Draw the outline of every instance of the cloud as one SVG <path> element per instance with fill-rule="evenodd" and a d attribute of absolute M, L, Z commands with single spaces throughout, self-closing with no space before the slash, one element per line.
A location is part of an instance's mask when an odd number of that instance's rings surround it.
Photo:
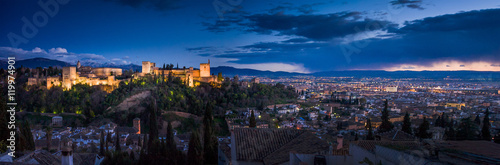
<path fill-rule="evenodd" d="M 272 14 L 287 11 L 294 11 L 298 12 L 302 14 L 311 14 L 315 12 L 317 11 L 313 9 L 313 7 L 325 4 L 326 3 L 319 3 L 307 4 L 303 4 L 298 6 L 294 5 L 291 3 L 283 3 L 281 4 L 268 10 L 268 12 Z"/>
<path fill-rule="evenodd" d="M 291 38 L 293 39 L 284 40 L 286 41 L 282 41 L 280 42 L 287 43 L 304 43 L 310 41 L 309 39 L 305 38 Z"/>
<path fill-rule="evenodd" d="M 44 50 L 38 47 L 36 47 L 31 51 L 34 53 L 39 53 L 46 52 Z"/>
<path fill-rule="evenodd" d="M 127 60 L 117 59 L 108 60 L 104 56 L 95 54 L 87 53 L 72 53 L 67 51 L 67 49 L 59 47 L 57 48 L 51 48 L 48 52 L 38 47 L 36 47 L 30 51 L 19 48 L 5 47 L 0 47 L 0 58 L 5 59 L 11 56 L 15 56 L 17 60 L 21 60 L 35 58 L 39 57 L 44 58 L 52 59 L 62 61 L 74 64 L 78 61 L 89 64 L 90 63 L 96 63 L 100 64 L 107 63 L 120 64 L 118 65 L 125 64 L 131 64 Z"/>
<path fill-rule="evenodd" d="M 307 73 L 311 73 L 310 71 L 303 66 L 303 64 L 289 63 L 257 63 L 255 64 L 228 64 L 228 66 L 232 66 L 238 68 L 248 68 L 265 71 L 283 71 L 288 72 Z"/>
<path fill-rule="evenodd" d="M 68 53 L 66 49 L 64 48 L 59 47 L 57 48 L 53 48 L 49 49 L 50 54 L 51 53 L 56 53 L 54 54 L 61 53 Z"/>
<path fill-rule="evenodd" d="M 424 8 L 422 6 L 422 0 L 394 0 L 390 2 L 392 5 L 402 7 L 407 7 L 409 8 L 423 10 Z"/>
<path fill-rule="evenodd" d="M 179 9 L 180 7 L 178 3 L 181 1 L 179 0 L 104 0 L 106 1 L 110 1 L 118 3 L 122 5 L 129 6 L 135 8 L 143 8 L 141 7 L 151 8 L 159 11 L 163 11 Z"/>
<path fill-rule="evenodd" d="M 257 14 L 239 17 L 232 17 L 228 19 L 218 20 L 214 23 L 202 23 L 206 28 L 206 30 L 214 32 L 224 32 L 232 30 L 238 30 L 248 32 L 253 32 L 261 34 L 276 35 L 281 36 L 302 37 L 313 40 L 322 41 L 344 37 L 348 35 L 386 29 L 387 27 L 395 25 L 387 21 L 381 21 L 365 18 L 362 17 L 360 12 L 343 12 L 328 14 L 312 14 L 290 15 L 281 12 L 273 14 Z"/>
<path fill-rule="evenodd" d="M 310 19 L 300 18 L 302 16 L 286 16 L 258 15 L 265 17 L 265 21 L 257 20 L 262 23 L 253 28 L 262 28 L 277 32 L 292 38 L 287 40 L 272 42 L 262 42 L 234 47 L 232 52 L 216 50 L 203 53 L 212 57 L 232 59 L 227 62 L 239 64 L 276 63 L 299 63 L 311 71 L 358 69 L 384 69 L 398 67 L 399 69 L 440 68 L 433 66 L 437 63 L 451 61 L 457 61 L 462 62 L 456 67 L 472 70 L 481 70 L 479 66 L 475 67 L 474 63 L 489 62 L 483 65 L 493 66 L 500 64 L 500 44 L 498 40 L 500 36 L 500 9 L 490 9 L 486 10 L 471 11 L 425 18 L 420 20 L 416 20 L 405 23 L 400 29 L 393 26 L 387 27 L 385 35 L 368 35 L 377 31 L 373 30 L 364 32 L 365 37 L 355 37 L 361 33 L 336 32 L 336 34 L 329 34 L 328 29 L 332 23 L 327 23 L 331 16 L 319 15 L 310 15 Z M 308 29 L 298 25 L 317 27 L 317 33 L 322 33 L 323 37 L 319 37 L 305 33 L 299 33 L 300 29 Z M 339 26 L 347 26 L 356 21 L 356 19 L 342 21 Z M 455 63 L 439 65 L 443 68 L 454 69 Z M 320 19 L 316 17 L 327 19 L 324 24 L 314 23 Z M 299 23 L 306 20 L 311 20 L 311 24 Z M 291 18 L 299 18 L 294 23 Z M 338 38 L 330 40 L 324 40 L 324 38 Z M 272 20 L 267 17 L 274 17 Z"/>
<path fill-rule="evenodd" d="M 395 71 L 403 70 L 420 71 L 450 71 L 465 70 L 486 71 L 500 71 L 500 69 L 497 64 L 492 64 L 491 62 L 479 61 L 474 62 L 454 61 L 442 61 L 440 62 L 436 62 L 426 66 L 422 65 L 402 64 L 397 66 L 386 68 L 384 68 L 384 70 Z"/>

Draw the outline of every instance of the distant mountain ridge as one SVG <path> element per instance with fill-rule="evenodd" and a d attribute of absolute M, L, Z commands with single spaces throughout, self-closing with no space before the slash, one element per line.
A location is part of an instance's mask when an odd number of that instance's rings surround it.
<path fill-rule="evenodd" d="M 236 75 L 243 76 L 276 77 L 308 76 L 325 77 L 374 77 L 397 78 L 421 78 L 432 79 L 455 78 L 482 81 L 496 81 L 500 80 L 500 72 L 486 71 L 394 71 L 372 70 L 358 70 L 336 71 L 330 71 L 310 73 L 310 74 L 279 71 L 274 72 L 272 71 L 264 71 L 252 69 L 245 69 L 226 66 L 219 66 L 217 67 L 212 67 L 210 72 L 216 75 L 220 72 L 222 73 L 224 77 L 231 77 Z M 21 66 L 31 68 L 41 67 L 48 68 L 49 66 L 61 68 L 67 66 L 74 66 L 76 65 L 61 61 L 43 58 L 34 58 L 30 59 L 16 61 L 16 66 Z M 83 66 L 102 67 L 111 67 L 120 68 L 127 70 L 142 71 L 142 66 L 133 64 L 123 65 L 118 65 L 111 63 L 81 62 Z M 4 60 L 0 60 L 0 64 L 1 68 L 7 69 L 7 62 Z"/>
<path fill-rule="evenodd" d="M 225 76 L 245 75 L 250 76 L 256 76 L 271 77 L 290 76 L 302 76 L 307 75 L 309 74 L 291 72 L 277 71 L 276 72 L 270 71 L 264 71 L 252 69 L 243 69 L 226 66 L 219 66 L 217 67 L 212 67 L 211 70 L 212 73 L 217 74 L 220 72 Z"/>
<path fill-rule="evenodd" d="M 33 59 L 28 59 L 16 61 L 15 65 L 19 67 L 21 66 L 29 68 L 35 68 L 39 67 L 46 68 L 51 67 L 49 66 L 60 68 L 68 66 L 75 66 L 77 65 L 73 64 L 67 62 L 56 60 L 44 58 L 31 58 Z M 86 62 L 82 62 L 83 67 L 84 66 L 99 67 L 109 67 L 120 68 L 125 70 L 129 70 L 131 69 L 140 71 L 142 70 L 142 66 L 137 65 L 133 64 L 123 65 L 118 65 L 111 63 L 106 63 Z M 7 69 L 7 62 L 3 60 L 0 60 L 1 68 Z"/>

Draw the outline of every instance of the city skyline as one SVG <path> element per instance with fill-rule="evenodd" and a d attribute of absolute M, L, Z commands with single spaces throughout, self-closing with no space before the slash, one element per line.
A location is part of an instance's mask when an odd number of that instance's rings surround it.
<path fill-rule="evenodd" d="M 15 55 L 20 59 L 42 57 L 74 63 L 78 60 L 89 63 L 141 64 L 141 61 L 153 61 L 157 63 L 178 63 L 184 66 L 193 66 L 208 59 L 212 60 L 212 66 L 232 66 L 237 68 L 308 73 L 335 70 L 459 70 L 500 71 L 499 43 L 497 39 L 500 35 L 499 26 L 500 3 L 493 1 L 483 1 L 479 3 L 464 1 L 412 1 L 404 0 L 390 1 L 311 1 L 307 2 L 221 1 L 180 1 L 176 0 L 162 1 L 64 1 L 40 1 L 57 3 L 57 9 L 51 6 L 46 10 L 36 2 L 26 1 L 2 1 L 2 15 L 0 19 L 4 24 L 0 31 L 3 36 L 0 40 L 0 58 L 5 58 L 10 55 Z M 23 31 L 27 22 L 36 29 L 36 33 L 31 31 L 28 36 Z"/>

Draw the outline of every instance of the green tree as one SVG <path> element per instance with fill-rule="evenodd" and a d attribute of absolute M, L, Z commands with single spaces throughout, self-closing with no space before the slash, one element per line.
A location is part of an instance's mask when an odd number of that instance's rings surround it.
<path fill-rule="evenodd" d="M 106 139 L 106 145 L 105 143 L 106 147 L 106 154 L 108 151 L 108 145 L 109 147 L 108 142 L 111 142 L 111 135 L 108 131 Z"/>
<path fill-rule="evenodd" d="M 104 156 L 105 153 L 104 138 L 105 135 L 103 130 L 101 130 L 100 137 L 100 155 L 103 156 Z"/>
<path fill-rule="evenodd" d="M 219 72 L 218 75 L 217 80 L 218 82 L 222 82 L 223 81 L 223 77 L 221 72 Z"/>
<path fill-rule="evenodd" d="M 478 133 L 478 130 L 477 125 L 474 124 L 470 118 L 469 116 L 468 118 L 462 119 L 458 127 L 457 132 L 457 139 L 460 140 L 475 140 L 478 136 L 477 131 Z"/>
<path fill-rule="evenodd" d="M 158 139 L 158 125 L 156 113 L 157 106 L 156 103 L 156 99 L 152 98 L 151 97 L 151 102 L 149 106 L 148 105 L 149 116 L 150 114 L 149 131 L 149 136 L 148 149 L 152 150 L 153 149 L 155 148 L 154 144 Z"/>
<path fill-rule="evenodd" d="M 409 134 L 413 134 L 413 132 L 411 126 L 411 120 L 409 116 L 409 114 L 407 111 L 406 114 L 405 113 L 402 129 L 402 131 L 407 133 Z"/>
<path fill-rule="evenodd" d="M 47 147 L 47 151 L 50 151 L 52 135 L 52 126 L 51 128 L 50 126 L 46 128 L 46 133 Z"/>
<path fill-rule="evenodd" d="M 481 122 L 479 114 L 477 114 L 475 119 L 474 122 L 475 124 L 479 126 L 480 124 L 481 126 Z"/>
<path fill-rule="evenodd" d="M 485 116 L 483 120 L 483 124 L 481 132 L 482 136 L 483 139 L 486 140 L 491 141 L 490 125 L 489 116 L 489 109 L 486 109 Z"/>
<path fill-rule="evenodd" d="M 205 113 L 203 120 L 204 138 L 203 136 L 204 144 L 203 151 L 204 157 L 204 164 L 216 164 L 217 162 L 217 141 L 214 134 L 214 124 L 212 114 L 212 108 L 213 108 L 211 103 L 207 103 Z"/>
<path fill-rule="evenodd" d="M 366 126 L 368 130 L 368 133 L 366 137 L 366 140 L 373 140 L 375 139 L 373 134 L 373 130 L 372 126 L 371 121 L 370 119 L 367 119 L 367 124 Z"/>
<path fill-rule="evenodd" d="M 116 136 L 115 147 L 115 151 L 121 152 L 119 151 L 121 151 L 120 140 L 120 135 L 118 131 L 116 131 L 116 135 L 114 136 Z"/>
<path fill-rule="evenodd" d="M 176 145 L 174 139 L 174 135 L 172 125 L 170 121 L 168 122 L 167 131 L 167 141 L 166 146 L 167 146 L 166 148 L 171 151 L 175 151 L 176 149 Z"/>
<path fill-rule="evenodd" d="M 8 110 L 6 104 L 6 102 L 3 96 L 1 97 L 0 98 L 0 130 L 3 130 L 1 131 L 0 132 L 0 153 L 2 153 L 6 151 L 7 145 L 7 140 L 10 136 L 9 134 L 10 132 L 7 125 L 8 123 L 8 114 L 5 112 Z M 0 76 L 2 73 L 3 72 L 0 72 Z"/>
<path fill-rule="evenodd" d="M 426 117 L 424 117 L 423 122 L 418 128 L 418 131 L 417 136 L 422 139 L 432 138 L 431 137 L 431 133 L 428 133 L 429 127 L 430 129 L 430 124 L 427 120 Z"/>
<path fill-rule="evenodd" d="M 383 111 L 382 112 L 382 117 L 381 115 L 382 122 L 380 126 L 378 131 L 381 132 L 385 132 L 390 131 L 392 130 L 394 126 L 393 125 L 389 120 L 389 114 L 388 105 L 388 101 L 386 98 L 385 103 L 385 107 Z"/>
<path fill-rule="evenodd" d="M 33 136 L 31 132 L 30 123 L 28 121 L 24 121 L 23 124 L 24 125 L 20 128 L 22 132 L 22 135 L 26 141 L 26 149 L 29 150 L 34 150 L 35 148 L 35 146 Z"/>
<path fill-rule="evenodd" d="M 249 123 L 250 123 L 249 127 L 252 128 L 256 128 L 256 121 L 254 113 L 254 112 L 252 109 L 250 118 L 249 121 L 250 119 Z"/>
<path fill-rule="evenodd" d="M 202 148 L 199 135 L 198 136 L 198 131 L 193 131 L 189 142 L 189 146 L 187 155 L 188 161 L 188 165 L 198 165 L 203 164 Z"/>

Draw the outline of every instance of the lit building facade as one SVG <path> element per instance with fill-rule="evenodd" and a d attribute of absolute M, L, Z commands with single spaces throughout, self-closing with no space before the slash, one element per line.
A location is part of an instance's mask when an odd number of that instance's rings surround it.
<path fill-rule="evenodd" d="M 192 87 L 196 86 L 201 82 L 209 83 L 212 82 L 217 82 L 217 78 L 215 75 L 211 75 L 210 70 L 210 61 L 209 59 L 208 63 L 201 63 L 200 65 L 200 69 L 194 69 L 193 67 L 185 68 L 170 69 L 166 70 L 167 69 L 161 69 L 155 66 L 155 63 L 154 63 L 147 61 L 143 61 L 142 64 L 142 75 L 150 74 L 167 76 L 170 74 L 175 77 L 179 77 L 182 81 L 187 83 L 188 86 Z"/>

